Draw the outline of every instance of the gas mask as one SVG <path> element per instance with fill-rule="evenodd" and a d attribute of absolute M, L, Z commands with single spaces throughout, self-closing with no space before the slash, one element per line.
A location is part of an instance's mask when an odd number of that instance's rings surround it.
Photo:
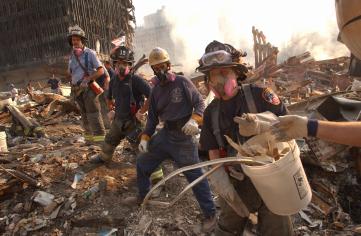
<path fill-rule="evenodd" d="M 169 81 L 171 82 L 175 80 L 176 76 L 177 75 L 172 72 L 168 72 L 170 71 L 164 72 L 165 71 L 156 72 L 154 71 L 155 76 L 151 79 L 152 84 L 154 85 L 161 84 L 159 85 L 164 85 Z"/>
<path fill-rule="evenodd" d="M 129 66 L 127 64 L 126 66 L 122 64 L 118 65 L 116 65 L 115 71 L 116 75 L 120 78 L 123 78 L 129 74 L 130 70 Z"/>
<path fill-rule="evenodd" d="M 237 77 L 235 73 L 228 73 L 226 74 L 222 73 L 218 73 L 220 74 L 212 75 L 212 79 L 209 80 L 209 84 L 210 88 L 214 93 L 217 98 L 222 98 L 220 97 L 227 95 L 225 96 L 231 97 L 234 95 L 234 91 L 238 88 L 237 81 Z"/>
<path fill-rule="evenodd" d="M 80 57 L 82 55 L 83 51 L 83 49 L 78 47 L 74 47 L 73 49 L 74 55 L 77 55 L 75 56 Z"/>
<path fill-rule="evenodd" d="M 161 70 L 160 70 L 156 72 L 154 70 L 154 73 L 162 84 L 163 83 L 167 80 L 167 73 L 168 75 L 167 71 Z"/>

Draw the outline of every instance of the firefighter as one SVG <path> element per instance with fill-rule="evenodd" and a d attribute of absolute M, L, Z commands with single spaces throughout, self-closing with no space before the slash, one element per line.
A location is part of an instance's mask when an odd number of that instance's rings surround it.
<path fill-rule="evenodd" d="M 98 163 L 102 163 L 111 161 L 114 152 L 120 141 L 126 137 L 136 129 L 139 125 L 139 123 L 136 119 L 137 112 L 144 114 L 147 110 L 147 102 L 143 99 L 149 97 L 151 90 L 150 85 L 142 78 L 131 72 L 132 66 L 134 62 L 134 53 L 128 48 L 122 45 L 111 54 L 111 58 L 115 67 L 115 73 L 111 80 L 106 98 L 109 110 L 115 110 L 115 116 L 109 131 L 105 137 L 105 141 L 102 147 L 102 152 L 91 159 L 91 162 Z"/>
<path fill-rule="evenodd" d="M 181 167 L 194 164 L 199 162 L 196 140 L 194 136 L 199 133 L 198 126 L 202 120 L 204 105 L 203 99 L 191 81 L 182 76 L 174 74 L 171 70 L 171 65 L 169 56 L 166 50 L 158 47 L 151 51 L 149 58 L 149 63 L 156 76 L 153 81 L 155 85 L 152 91 L 150 98 L 148 116 L 145 130 L 141 137 L 141 141 L 139 145 L 139 149 L 142 153 L 137 158 L 137 182 L 139 190 L 139 197 L 131 197 L 125 200 L 124 203 L 140 204 L 150 189 L 150 182 L 149 178 L 151 174 L 164 160 L 169 159 L 173 160 L 179 168 Z M 193 192 L 203 212 L 205 219 L 203 223 L 203 231 L 207 232 L 213 229 L 216 223 L 215 212 L 215 208 L 207 179 L 193 187 Z M 200 169 L 183 172 L 190 183 L 202 175 L 202 169 Z M 160 120 L 164 122 L 164 127 L 152 137 Z"/>
<path fill-rule="evenodd" d="M 100 105 L 97 92 L 101 90 L 91 89 L 90 85 L 94 85 L 96 79 L 100 77 L 105 73 L 101 63 L 97 57 L 96 52 L 86 47 L 87 39 L 84 31 L 77 25 L 69 28 L 68 41 L 72 48 L 72 52 L 69 61 L 69 72 L 71 76 L 72 94 L 73 97 L 79 106 L 81 114 L 82 125 L 85 131 L 84 137 L 87 142 L 91 142 L 100 143 L 104 141 L 105 130 L 100 111 Z"/>
<path fill-rule="evenodd" d="M 204 119 L 200 139 L 200 145 L 202 149 L 208 151 L 209 159 L 215 159 L 227 156 L 234 156 L 238 153 L 231 146 L 227 145 L 224 135 L 227 135 L 233 139 L 243 143 L 247 139 L 239 134 L 238 124 L 234 122 L 234 117 L 247 113 L 251 110 L 255 113 L 267 111 L 270 111 L 277 115 L 285 115 L 287 112 L 286 108 L 275 93 L 270 89 L 248 84 L 240 84 L 246 77 L 247 68 L 242 63 L 242 57 L 247 55 L 228 44 L 224 44 L 217 41 L 213 41 L 206 47 L 205 52 L 199 62 L 198 70 L 205 74 L 205 82 L 214 93 L 216 97 L 206 109 L 204 115 Z M 246 207 L 248 214 L 258 212 L 258 234 L 264 236 L 280 236 L 293 235 L 293 230 L 290 217 L 275 215 L 267 208 L 249 178 L 243 175 L 241 168 L 237 165 L 231 165 L 228 171 L 229 178 L 240 198 Z M 219 220 L 216 229 L 216 236 L 223 236 L 242 235 L 248 217 L 240 217 L 225 200 L 220 198 L 221 212 Z"/>

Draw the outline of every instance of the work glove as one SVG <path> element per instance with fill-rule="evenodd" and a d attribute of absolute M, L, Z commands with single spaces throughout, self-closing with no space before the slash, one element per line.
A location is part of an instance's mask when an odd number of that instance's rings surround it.
<path fill-rule="evenodd" d="M 308 135 L 308 131 L 307 127 L 308 119 L 305 117 L 294 115 L 288 115 L 284 116 L 280 116 L 279 118 L 279 122 L 273 125 L 271 129 L 271 133 L 276 137 L 276 140 L 278 140 L 282 142 L 287 141 L 298 138 L 307 137 Z"/>
<path fill-rule="evenodd" d="M 115 104 L 114 100 L 110 100 L 106 99 L 106 102 L 109 110 L 114 110 L 115 106 Z"/>
<path fill-rule="evenodd" d="M 80 87 L 87 88 L 88 86 L 89 80 L 89 76 L 87 76 L 85 75 L 82 80 L 80 86 Z"/>
<path fill-rule="evenodd" d="M 146 115 L 147 117 L 146 113 L 141 113 L 139 109 L 135 115 L 136 119 L 143 124 L 145 124 L 147 119 Z"/>
<path fill-rule="evenodd" d="M 198 124 L 192 117 L 182 128 L 182 131 L 187 135 L 191 135 L 191 136 L 195 135 L 199 133 Z"/>
<path fill-rule="evenodd" d="M 80 85 L 80 87 L 85 88 L 89 87 L 88 86 L 88 81 L 87 80 L 83 80 Z"/>
<path fill-rule="evenodd" d="M 115 115 L 115 111 L 114 110 L 110 110 L 107 114 L 107 116 L 110 122 L 112 122 L 114 119 Z"/>
<path fill-rule="evenodd" d="M 261 120 L 259 116 L 261 116 L 260 114 L 256 114 L 246 113 L 248 114 L 244 114 L 240 117 L 234 117 L 234 122 L 236 122 L 239 126 L 239 134 L 242 136 L 247 137 L 256 135 L 269 131 L 271 127 L 271 122 L 269 121 Z"/>
<path fill-rule="evenodd" d="M 139 145 L 138 148 L 141 153 L 144 153 L 148 151 L 148 142 L 150 141 L 142 140 L 141 140 Z"/>

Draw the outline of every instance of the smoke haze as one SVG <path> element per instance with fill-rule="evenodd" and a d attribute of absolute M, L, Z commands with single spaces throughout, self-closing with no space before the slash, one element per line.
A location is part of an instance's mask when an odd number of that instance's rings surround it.
<path fill-rule="evenodd" d="M 165 5 L 168 19 L 172 25 L 172 39 L 179 47 L 180 57 L 176 60 L 182 63 L 184 72 L 191 73 L 197 66 L 197 62 L 203 53 L 207 44 L 213 40 L 230 43 L 237 48 L 244 50 L 248 53 L 247 62 L 254 65 L 253 48 L 253 38 L 251 30 L 253 25 L 264 32 L 268 42 L 280 49 L 279 60 L 284 60 L 291 56 L 308 51 L 318 60 L 347 55 L 349 54 L 347 48 L 336 40 L 338 32 L 336 21 L 334 1 L 326 0 L 300 0 L 259 0 L 245 1 L 241 0 L 205 1 L 184 0 L 182 1 L 167 1 Z"/>

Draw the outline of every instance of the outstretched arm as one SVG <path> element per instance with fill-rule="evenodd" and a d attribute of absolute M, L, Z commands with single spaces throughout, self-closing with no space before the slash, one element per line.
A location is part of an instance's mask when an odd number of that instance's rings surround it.
<path fill-rule="evenodd" d="M 288 115 L 279 117 L 279 123 L 278 123 L 272 127 L 272 131 L 276 136 L 280 140 L 285 140 L 310 136 L 315 137 L 332 142 L 341 144 L 361 147 L 361 122 L 336 122 L 324 121 L 308 119 L 305 117 L 294 115 Z"/>

